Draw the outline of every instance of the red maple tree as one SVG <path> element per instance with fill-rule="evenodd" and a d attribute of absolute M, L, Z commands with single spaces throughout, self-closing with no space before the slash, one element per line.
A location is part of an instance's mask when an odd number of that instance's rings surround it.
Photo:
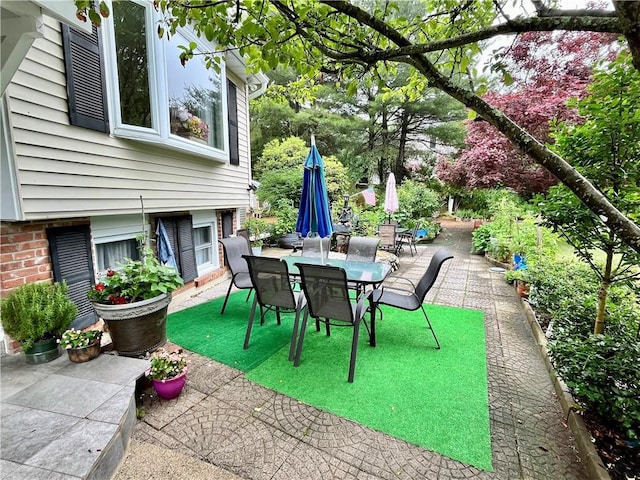
<path fill-rule="evenodd" d="M 519 36 L 512 45 L 498 54 L 514 80 L 513 86 L 500 92 L 489 92 L 482 97 L 503 112 L 541 142 L 550 142 L 550 120 L 561 120 L 581 121 L 576 111 L 565 106 L 570 97 L 583 98 L 586 87 L 591 81 L 591 72 L 597 61 L 607 58 L 612 59 L 615 52 L 615 39 L 612 35 L 583 32 L 529 32 Z M 441 180 L 454 186 L 465 188 L 509 187 L 526 196 L 544 191 L 558 182 L 555 177 L 516 147 L 494 127 L 487 122 L 478 119 L 467 122 L 466 147 L 456 159 L 441 158 L 435 171 Z"/>

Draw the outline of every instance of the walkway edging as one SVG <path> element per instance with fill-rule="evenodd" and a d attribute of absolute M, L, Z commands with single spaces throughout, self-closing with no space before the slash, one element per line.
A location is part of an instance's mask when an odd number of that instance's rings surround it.
<path fill-rule="evenodd" d="M 575 412 L 576 402 L 573 398 L 566 384 L 557 374 L 550 359 L 547 347 L 547 339 L 540 325 L 530 304 L 520 297 L 521 303 L 542 357 L 551 379 L 557 396 L 570 429 L 575 437 L 579 455 L 585 464 L 590 480 L 612 480 L 592 442 L 590 433 L 587 428 L 581 415 Z"/>

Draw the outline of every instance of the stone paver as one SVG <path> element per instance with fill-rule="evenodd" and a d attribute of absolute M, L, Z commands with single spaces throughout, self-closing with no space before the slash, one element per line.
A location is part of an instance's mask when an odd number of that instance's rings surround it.
<path fill-rule="evenodd" d="M 472 224 L 463 222 L 444 222 L 444 231 L 433 244 L 418 247 L 418 254 L 413 257 L 407 251 L 400 256 L 400 267 L 387 282 L 392 285 L 397 277 L 416 279 L 420 277 L 435 250 L 444 247 L 453 251 L 455 258 L 444 265 L 437 283 L 426 299 L 430 302 L 459 307 L 481 309 L 485 313 L 490 419 L 494 472 L 486 472 L 311 407 L 245 380 L 241 372 L 194 354 L 187 387 L 178 399 L 167 401 L 146 397 L 141 406 L 146 413 L 134 430 L 136 446 L 150 444 L 159 452 L 175 453 L 222 468 L 218 476 L 209 469 L 198 469 L 189 464 L 190 478 L 229 478 L 229 472 L 242 478 L 266 480 L 295 479 L 459 479 L 583 480 L 588 477 L 577 455 L 574 442 L 566 425 L 548 374 L 541 359 L 516 294 L 482 257 L 470 255 Z M 227 281 L 171 306 L 174 311 L 224 295 Z M 136 447 L 128 456 L 115 480 L 137 478 L 131 473 L 137 462 L 150 462 L 150 458 L 143 458 Z M 182 478 L 183 471 L 164 462 L 156 477 L 147 470 L 146 478 Z M 277 250 L 265 250 L 263 254 L 283 254 Z"/>

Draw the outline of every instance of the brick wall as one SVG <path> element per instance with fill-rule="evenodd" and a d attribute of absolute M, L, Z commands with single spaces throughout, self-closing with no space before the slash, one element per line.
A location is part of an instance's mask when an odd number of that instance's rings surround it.
<path fill-rule="evenodd" d="M 4 297 L 10 291 L 21 285 L 29 283 L 53 280 L 53 274 L 49 248 L 46 232 L 46 228 L 86 224 L 87 220 L 73 220 L 38 222 L 18 222 L 14 223 L 4 222 L 0 223 L 0 297 Z"/>

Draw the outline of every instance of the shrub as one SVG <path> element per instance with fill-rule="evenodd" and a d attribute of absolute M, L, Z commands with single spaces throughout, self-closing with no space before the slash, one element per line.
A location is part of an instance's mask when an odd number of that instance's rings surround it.
<path fill-rule="evenodd" d="M 490 224 L 484 224 L 478 228 L 473 231 L 472 236 L 472 253 L 478 254 L 482 254 L 489 250 L 490 244 L 490 240 L 492 236 L 492 228 Z"/>
<path fill-rule="evenodd" d="M 263 234 L 268 233 L 269 228 L 269 224 L 264 220 L 260 218 L 247 218 L 244 223 L 243 226 L 248 232 L 252 246 L 259 247 L 263 245 Z"/>
<path fill-rule="evenodd" d="M 398 189 L 399 211 L 394 214 L 395 218 L 404 225 L 408 219 L 416 220 L 422 218 L 432 218 L 439 212 L 442 202 L 439 194 L 435 191 L 425 187 L 423 183 L 412 180 L 405 180 Z"/>
<path fill-rule="evenodd" d="M 68 287 L 65 281 L 61 283 L 32 283 L 20 286 L 3 299 L 0 306 L 3 327 L 7 334 L 22 345 L 23 350 L 31 348 L 36 341 L 59 337 L 70 325 L 77 314 L 77 306 L 67 297 Z"/>
<path fill-rule="evenodd" d="M 295 232 L 295 229 L 297 221 L 298 211 L 292 206 L 291 202 L 285 199 L 280 199 L 272 208 L 273 214 L 277 217 L 277 221 L 273 227 L 273 234 L 278 237 Z"/>
<path fill-rule="evenodd" d="M 587 409 L 591 410 L 607 422 L 622 428 L 629 438 L 637 439 L 640 434 L 640 363 L 640 345 L 635 338 L 627 336 L 614 336 L 608 335 L 590 335 L 586 339 L 575 336 L 563 336 L 549 343 L 551 353 L 556 369 L 578 400 L 582 402 Z"/>
<path fill-rule="evenodd" d="M 560 310 L 562 304 L 567 298 L 574 299 L 589 295 L 594 295 L 597 291 L 597 279 L 591 270 L 582 263 L 575 261 L 541 261 L 528 267 L 528 280 L 531 285 L 531 290 L 529 296 L 529 304 L 546 313 L 551 313 Z"/>

